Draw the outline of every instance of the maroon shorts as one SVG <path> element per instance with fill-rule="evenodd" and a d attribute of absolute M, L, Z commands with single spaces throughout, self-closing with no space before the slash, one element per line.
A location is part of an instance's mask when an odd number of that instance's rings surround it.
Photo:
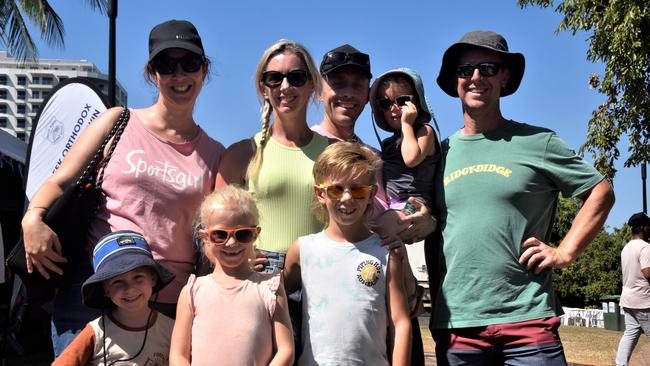
<path fill-rule="evenodd" d="M 464 350 L 507 349 L 542 345 L 561 344 L 558 329 L 560 325 L 560 317 L 549 317 L 514 323 L 509 323 L 467 328 L 443 329 L 433 329 L 432 332 L 436 345 L 445 349 Z"/>

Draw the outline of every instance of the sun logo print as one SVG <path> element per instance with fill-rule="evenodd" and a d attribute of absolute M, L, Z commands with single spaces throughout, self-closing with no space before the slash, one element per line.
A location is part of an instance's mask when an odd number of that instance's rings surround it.
<path fill-rule="evenodd" d="M 378 261 L 369 259 L 362 262 L 357 266 L 357 279 L 363 284 L 369 287 L 371 287 L 376 284 L 379 278 L 381 271 L 381 267 Z"/>

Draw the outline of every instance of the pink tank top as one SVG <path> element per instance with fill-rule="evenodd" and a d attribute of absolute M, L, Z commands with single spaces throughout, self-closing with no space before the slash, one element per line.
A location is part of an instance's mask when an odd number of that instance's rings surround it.
<path fill-rule="evenodd" d="M 273 356 L 273 320 L 277 299 L 277 294 L 280 284 L 280 273 L 273 274 L 253 272 L 250 277 L 235 287 L 225 288 L 216 283 L 212 275 L 196 278 L 192 275 L 188 283 L 189 289 L 189 306 L 193 315 L 191 353 L 192 365 L 268 365 Z"/>
<path fill-rule="evenodd" d="M 93 245 L 105 234 L 120 230 L 132 230 L 143 234 L 151 248 L 155 259 L 161 262 L 176 275 L 174 281 L 165 287 L 158 296 L 158 301 L 166 303 L 176 303 L 181 289 L 188 279 L 194 265 L 196 252 L 192 236 L 192 224 L 197 210 L 204 197 L 212 191 L 218 166 L 224 149 L 223 145 L 209 137 L 202 129 L 192 141 L 182 144 L 174 144 L 164 140 L 146 128 L 135 110 L 131 110 L 130 119 L 106 168 L 102 187 L 106 196 L 95 219 L 91 223 L 89 241 Z"/>

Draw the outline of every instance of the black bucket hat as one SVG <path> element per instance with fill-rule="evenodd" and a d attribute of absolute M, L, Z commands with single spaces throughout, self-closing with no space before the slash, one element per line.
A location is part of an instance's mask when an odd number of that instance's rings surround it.
<path fill-rule="evenodd" d="M 350 67 L 359 69 L 369 80 L 372 79 L 371 69 L 369 56 L 348 44 L 344 44 L 325 53 L 320 65 L 320 74 L 324 77 L 334 71 L 343 67 Z"/>
<path fill-rule="evenodd" d="M 173 19 L 157 25 L 151 30 L 149 37 L 149 62 L 158 54 L 166 49 L 173 48 L 179 48 L 192 52 L 201 56 L 205 56 L 201 39 L 196 28 L 191 22 L 183 20 L 177 20 Z"/>
<path fill-rule="evenodd" d="M 96 309 L 110 308 L 115 306 L 109 298 L 104 295 L 103 281 L 128 272 L 139 267 L 146 266 L 155 270 L 158 276 L 156 284 L 153 288 L 154 293 L 162 289 L 174 279 L 175 275 L 162 265 L 154 260 L 150 249 L 145 239 L 141 234 L 131 231 L 119 231 L 109 234 L 100 239 L 93 251 L 93 268 L 95 273 L 85 281 L 82 287 L 82 297 L 84 305 Z"/>
<path fill-rule="evenodd" d="M 650 226 L 650 218 L 644 213 L 642 212 L 641 212 L 633 214 L 628 221 L 628 226 L 635 228 L 641 227 Z"/>
<path fill-rule="evenodd" d="M 525 65 L 525 57 L 520 53 L 508 52 L 508 46 L 504 37 L 494 32 L 478 30 L 466 33 L 459 41 L 448 48 L 443 55 L 443 59 L 439 74 L 437 78 L 437 83 L 444 92 L 453 97 L 458 97 L 456 79 L 456 72 L 457 62 L 461 53 L 469 49 L 484 49 L 498 53 L 503 59 L 505 66 L 510 72 L 510 77 L 507 84 L 501 91 L 501 96 L 506 96 L 512 94 L 518 89 L 524 73 Z"/>

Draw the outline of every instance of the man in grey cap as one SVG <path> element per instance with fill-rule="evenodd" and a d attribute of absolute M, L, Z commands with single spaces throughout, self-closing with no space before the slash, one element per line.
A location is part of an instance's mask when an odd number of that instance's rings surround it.
<path fill-rule="evenodd" d="M 575 260 L 601 229 L 614 202 L 613 190 L 607 180 L 573 151 L 553 131 L 504 118 L 500 109 L 500 99 L 515 92 L 523 77 L 525 62 L 523 54 L 509 52 L 506 39 L 491 31 L 472 31 L 445 51 L 437 82 L 444 92 L 461 100 L 464 126 L 443 142 L 441 170 L 436 181 L 434 215 L 439 219 L 440 235 L 439 246 L 427 248 L 429 259 L 439 249 L 439 265 L 429 264 L 431 288 L 437 289 L 430 325 L 435 340 L 438 364 L 469 364 L 566 365 L 558 331 L 562 310 L 551 284 L 551 269 L 565 267 Z M 575 197 L 584 202 L 570 229 L 557 247 L 548 245 L 560 191 L 566 197 Z"/>
<path fill-rule="evenodd" d="M 619 343 L 616 359 L 616 366 L 627 365 L 633 350 L 642 332 L 650 341 L 650 244 L 648 240 L 650 236 L 650 218 L 643 212 L 632 215 L 628 221 L 632 234 L 632 240 L 626 244 L 621 253 L 621 257 L 623 284 L 620 302 L 625 318 L 625 331 Z"/>

